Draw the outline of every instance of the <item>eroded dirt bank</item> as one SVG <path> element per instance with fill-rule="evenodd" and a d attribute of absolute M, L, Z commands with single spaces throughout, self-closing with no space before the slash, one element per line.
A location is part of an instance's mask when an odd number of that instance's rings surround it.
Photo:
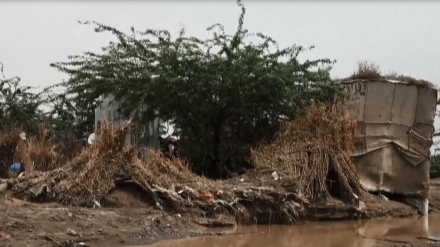
<path fill-rule="evenodd" d="M 236 234 L 235 218 L 218 214 L 215 219 L 189 213 L 167 213 L 153 208 L 129 186 L 124 186 L 114 191 L 104 200 L 109 208 L 99 208 L 65 207 L 55 203 L 45 204 L 32 203 L 12 198 L 7 193 L 3 193 L 0 200 L 0 246 L 76 246 L 80 243 L 90 246 L 126 246 L 152 243 L 161 240 L 202 236 L 210 235 L 215 236 Z M 305 220 L 329 220 L 384 217 L 406 217 L 416 215 L 416 210 L 410 206 L 391 200 L 386 201 L 382 198 L 371 196 L 369 201 L 365 202 L 364 209 L 356 210 L 347 207 L 337 200 L 330 201 L 326 205 L 316 206 L 308 208 Z M 440 179 L 431 180 L 431 190 L 430 194 L 431 214 L 440 213 Z M 378 246 L 431 246 L 437 244 L 432 241 L 417 241 L 413 243 L 406 241 L 399 243 L 376 240 Z M 261 207 L 263 216 L 271 211 Z"/>

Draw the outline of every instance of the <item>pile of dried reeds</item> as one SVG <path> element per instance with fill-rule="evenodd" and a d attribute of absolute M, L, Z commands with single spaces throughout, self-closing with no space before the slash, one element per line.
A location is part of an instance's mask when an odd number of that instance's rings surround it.
<path fill-rule="evenodd" d="M 279 190 L 270 186 L 263 186 L 256 184 L 231 183 L 231 181 L 212 181 L 199 176 L 191 172 L 184 160 L 168 158 L 158 151 L 148 150 L 145 160 L 140 160 L 137 155 L 137 148 L 126 143 L 127 126 L 115 131 L 109 123 L 103 123 L 98 137 L 95 144 L 83 150 L 81 154 L 60 168 L 44 172 L 40 171 L 25 172 L 24 176 L 8 180 L 9 185 L 16 197 L 32 201 L 49 202 L 57 202 L 71 206 L 89 206 L 98 205 L 115 188 L 117 175 L 122 171 L 131 177 L 133 181 L 143 189 L 145 198 L 149 200 L 152 206 L 165 210 L 176 212 L 188 211 L 202 215 L 213 217 L 217 214 L 231 214 L 236 216 L 238 221 L 250 223 L 257 219 L 262 222 L 270 223 L 274 220 L 287 223 L 291 223 L 304 213 L 304 206 L 308 203 L 295 193 L 283 189 Z M 318 173 L 316 179 L 320 179 L 321 171 L 326 168 L 321 165 L 319 169 L 309 169 L 311 175 L 313 170 Z M 287 135 L 280 133 L 280 138 Z M 326 151 L 322 151 L 323 155 L 327 155 Z M 336 163 L 340 158 L 336 155 Z"/>
<path fill-rule="evenodd" d="M 304 115 L 284 125 L 271 143 L 252 150 L 251 158 L 256 166 L 267 166 L 279 171 L 283 171 L 296 180 L 299 187 L 297 193 L 308 200 L 314 200 L 329 197 L 328 179 L 330 174 L 334 174 L 339 184 L 341 194 L 347 196 L 345 199 L 350 200 L 357 197 L 361 189 L 358 177 L 354 166 L 351 161 L 350 156 L 354 150 L 354 140 L 356 132 L 356 122 L 346 114 L 336 113 L 324 106 L 311 106 Z"/>
<path fill-rule="evenodd" d="M 143 184 L 157 185 L 169 189 L 174 189 L 172 185 L 183 184 L 188 185 L 199 182 L 207 183 L 207 180 L 193 173 L 189 168 L 187 162 L 184 160 L 176 158 L 169 158 L 159 151 L 149 149 L 145 160 L 141 162 L 134 162 L 130 168 L 131 174 L 129 174 Z"/>
<path fill-rule="evenodd" d="M 71 205 L 91 205 L 107 194 L 114 186 L 116 174 L 126 166 L 133 162 L 136 156 L 136 149 L 125 145 L 126 132 L 126 128 L 114 131 L 110 124 L 104 124 L 101 130 L 102 134 L 95 144 L 88 148 L 84 149 L 82 153 L 67 164 L 58 169 L 53 170 L 43 173 L 27 173 L 21 182 L 13 187 L 16 195 L 30 199 L 40 199 L 46 201 L 57 201 L 64 204 Z"/>
<path fill-rule="evenodd" d="M 156 195 L 157 190 L 173 190 L 173 184 L 183 184 L 201 180 L 191 173 L 184 161 L 177 159 L 168 159 L 158 152 L 150 149 L 147 153 L 147 158 L 145 162 L 141 161 L 137 155 L 137 148 L 126 143 L 126 137 L 129 125 L 116 130 L 108 123 L 103 123 L 100 130 L 100 135 L 95 144 L 83 150 L 81 154 L 65 165 L 58 169 L 45 172 L 29 172 L 15 184 L 13 190 L 16 196 L 30 200 L 55 201 L 68 205 L 81 206 L 89 206 L 95 204 L 108 194 L 115 186 L 117 175 L 122 171 L 132 177 L 135 182 L 139 184 L 152 199 L 159 199 Z"/>

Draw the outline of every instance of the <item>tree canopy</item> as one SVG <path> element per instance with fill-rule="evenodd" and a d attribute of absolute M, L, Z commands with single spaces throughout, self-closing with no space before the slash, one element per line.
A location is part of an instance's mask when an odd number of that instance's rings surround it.
<path fill-rule="evenodd" d="M 23 130 L 32 131 L 36 130 L 37 124 L 44 121 L 44 115 L 40 107 L 44 100 L 40 97 L 40 93 L 35 93 L 31 92 L 32 87 L 28 86 L 21 86 L 19 77 L 6 78 L 3 72 L 3 64 L 0 62 L 0 129 L 4 130 L 13 126 L 20 126 Z"/>
<path fill-rule="evenodd" d="M 131 27 L 131 33 L 127 34 L 115 28 L 94 22 L 85 24 L 94 24 L 96 32 L 112 32 L 118 40 L 102 48 L 102 53 L 85 52 L 81 55 L 69 56 L 69 61 L 53 63 L 52 66 L 70 75 L 70 79 L 66 82 L 67 94 L 75 98 L 92 116 L 94 107 L 98 105 L 100 96 L 111 94 L 122 104 L 121 111 L 126 115 L 146 103 L 150 109 L 142 116 L 146 118 L 159 117 L 163 120 L 172 122 L 178 131 L 182 141 L 183 153 L 194 165 L 199 172 L 210 175 L 225 175 L 246 164 L 246 153 L 252 145 L 271 137 L 278 128 L 283 119 L 291 119 L 312 101 L 317 102 L 329 102 L 337 91 L 336 87 L 332 84 L 329 73 L 332 61 L 328 59 L 308 60 L 301 62 L 298 56 L 308 49 L 298 45 L 281 48 L 275 40 L 261 33 L 252 33 L 244 28 L 245 7 L 238 1 L 241 11 L 236 32 L 231 35 L 226 33 L 222 24 L 211 25 L 207 30 L 211 36 L 204 40 L 186 35 L 183 29 L 174 40 L 168 31 L 147 29 L 146 31 L 137 31 Z"/>

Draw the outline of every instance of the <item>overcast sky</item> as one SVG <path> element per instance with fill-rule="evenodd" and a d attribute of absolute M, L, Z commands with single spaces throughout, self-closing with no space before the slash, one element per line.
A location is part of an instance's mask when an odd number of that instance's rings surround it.
<path fill-rule="evenodd" d="M 262 32 L 274 38 L 283 46 L 298 44 L 306 46 L 315 45 L 315 50 L 304 54 L 305 58 L 329 58 L 338 60 L 333 69 L 333 76 L 346 77 L 354 71 L 359 60 L 368 60 L 376 62 L 384 72 L 394 71 L 407 75 L 428 80 L 440 86 L 440 3 L 433 1 L 406 1 L 400 2 L 360 1 L 356 2 L 340 1 L 258 1 L 242 0 L 246 7 L 245 27 L 254 32 Z M 48 66 L 51 62 L 66 61 L 68 55 L 78 54 L 85 51 L 97 51 L 111 40 L 111 35 L 94 33 L 92 26 L 80 25 L 77 21 L 93 20 L 128 31 L 131 26 L 140 29 L 152 28 L 169 30 L 174 34 L 184 26 L 189 34 L 202 38 L 207 36 L 206 28 L 215 23 L 223 23 L 228 34 L 235 31 L 240 10 L 233 1 L 121 1 L 76 2 L 72 1 L 12 1 L 0 2 L 0 61 L 4 63 L 6 77 L 20 76 L 24 84 L 36 86 L 47 86 L 61 81 L 67 76 Z"/>
<path fill-rule="evenodd" d="M 244 26 L 252 32 L 262 32 L 277 40 L 282 47 L 295 44 L 307 46 L 315 45 L 316 49 L 305 54 L 303 58 L 328 58 L 337 60 L 331 75 L 339 78 L 349 76 L 356 68 L 358 60 L 375 61 L 385 73 L 392 71 L 430 81 L 440 87 L 440 1 L 311 1 L 270 1 L 242 0 L 247 9 Z M 68 55 L 73 55 L 88 51 L 98 51 L 112 39 L 112 35 L 94 33 L 92 26 L 80 25 L 78 21 L 94 20 L 127 31 L 133 26 L 137 29 L 167 29 L 174 35 L 184 26 L 188 34 L 203 38 L 207 36 L 206 28 L 215 23 L 222 23 L 228 33 L 233 33 L 236 29 L 240 9 L 236 6 L 235 1 L 220 0 L 194 1 L 97 1 L 93 2 L 81 1 L 17 1 L 0 1 L 0 60 L 5 66 L 5 77 L 20 76 L 23 84 L 34 86 L 46 86 L 60 82 L 68 77 L 48 65 L 53 62 L 66 61 Z"/>

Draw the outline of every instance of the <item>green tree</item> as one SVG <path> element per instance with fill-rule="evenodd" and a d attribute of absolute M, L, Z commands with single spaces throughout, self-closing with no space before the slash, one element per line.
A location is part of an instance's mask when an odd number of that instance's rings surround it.
<path fill-rule="evenodd" d="M 440 155 L 434 155 L 432 156 L 431 157 L 430 175 L 432 177 L 439 177 L 440 175 Z"/>
<path fill-rule="evenodd" d="M 21 128 L 26 131 L 31 132 L 36 131 L 38 123 L 41 123 L 45 119 L 43 112 L 40 107 L 44 101 L 39 93 L 35 93 L 31 92 L 32 87 L 28 86 L 21 86 L 19 77 L 6 78 L 3 73 L 3 64 L 0 63 L 0 127 L 3 130 L 8 128 L 15 127 Z"/>
<path fill-rule="evenodd" d="M 179 132 L 182 142 L 182 152 L 192 163 L 197 171 L 212 176 L 223 176 L 247 164 L 246 157 L 251 146 L 272 136 L 283 120 L 293 118 L 311 102 L 330 102 L 337 90 L 331 81 L 329 73 L 332 60 L 323 59 L 301 62 L 297 57 L 308 49 L 297 45 L 281 49 L 276 41 L 269 37 L 260 33 L 251 33 L 243 27 L 245 7 L 238 1 L 241 11 L 236 32 L 232 35 L 226 34 L 222 25 L 216 24 L 207 29 L 212 35 L 205 40 L 186 36 L 183 29 L 177 38 L 173 39 L 168 31 L 147 29 L 143 33 L 132 28 L 130 34 L 123 33 L 115 28 L 94 22 L 96 32 L 112 32 L 118 40 L 103 48 L 100 54 L 89 52 L 75 56 L 69 56 L 69 61 L 54 63 L 50 65 L 69 74 L 70 78 L 66 83 L 68 95 L 72 95 L 88 112 L 89 116 L 93 116 L 93 110 L 102 95 L 112 94 L 122 103 L 121 112 L 126 116 L 145 103 L 150 109 L 139 119 L 157 116 L 166 121 L 171 121 Z"/>
<path fill-rule="evenodd" d="M 47 103 L 50 107 L 50 109 L 47 113 L 47 117 L 46 121 L 48 125 L 50 125 L 57 138 L 72 138 L 76 139 L 83 138 L 86 132 L 92 131 L 94 120 L 94 106 L 82 105 L 82 98 L 77 96 L 76 97 L 70 94 L 66 94 L 66 89 L 64 83 L 57 84 L 44 89 L 44 97 Z"/>

